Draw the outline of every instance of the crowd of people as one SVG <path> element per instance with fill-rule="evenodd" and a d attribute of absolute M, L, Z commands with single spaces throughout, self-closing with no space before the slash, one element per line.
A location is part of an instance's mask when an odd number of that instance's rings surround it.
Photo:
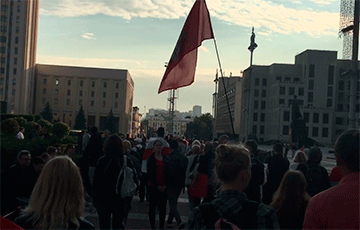
<path fill-rule="evenodd" d="M 323 156 L 320 148 L 303 146 L 300 150 L 293 146 L 289 148 L 281 143 L 274 144 L 272 151 L 267 152 L 259 149 L 255 140 L 248 140 L 244 143 L 237 143 L 225 134 L 215 141 L 193 140 L 164 135 L 164 128 L 158 128 L 157 137 L 128 138 L 124 135 L 111 134 L 107 131 L 100 133 L 96 127 L 91 127 L 88 132 L 82 132 L 78 139 L 78 144 L 63 146 L 58 144 L 48 147 L 47 152 L 32 159 L 30 151 L 23 150 L 18 153 L 17 163 L 1 172 L 1 215 L 24 229 L 95 229 L 94 225 L 84 219 L 85 208 L 93 204 L 98 216 L 100 229 L 125 229 L 134 196 L 139 196 L 139 202 L 149 202 L 148 218 L 151 229 L 161 228 L 196 229 L 321 229 L 329 228 L 346 229 L 360 229 L 359 198 L 359 129 L 345 131 L 337 140 L 335 146 L 336 165 L 329 176 L 327 170 L 320 164 Z M 189 203 L 190 216 L 187 223 L 182 219 L 177 206 L 179 197 L 183 191 L 187 191 Z M 159 217 L 158 227 L 155 222 L 157 213 Z M 290 164 L 289 157 L 295 162 Z"/>

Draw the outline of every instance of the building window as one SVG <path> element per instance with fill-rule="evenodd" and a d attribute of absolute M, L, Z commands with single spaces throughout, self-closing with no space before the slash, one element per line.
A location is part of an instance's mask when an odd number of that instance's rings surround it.
<path fill-rule="evenodd" d="M 83 96 L 83 91 L 81 89 L 79 92 L 79 96 Z"/>
<path fill-rule="evenodd" d="M 309 71 L 309 78 L 314 78 L 315 76 L 315 65 L 314 64 L 310 64 Z"/>
<path fill-rule="evenodd" d="M 262 97 L 266 97 L 266 90 L 262 90 Z"/>
<path fill-rule="evenodd" d="M 67 96 L 71 96 L 71 91 L 69 90 L 67 90 Z"/>
<path fill-rule="evenodd" d="M 319 129 L 318 127 L 313 127 L 312 130 L 312 136 L 314 137 L 318 137 L 318 133 Z"/>
<path fill-rule="evenodd" d="M 79 106 L 83 105 L 82 104 L 82 100 L 79 100 Z"/>
<path fill-rule="evenodd" d="M 83 80 L 81 80 L 80 83 L 80 87 L 83 87 Z"/>
<path fill-rule="evenodd" d="M 106 107 L 106 102 L 104 101 L 103 100 L 102 107 Z"/>
<path fill-rule="evenodd" d="M 253 121 L 257 121 L 258 114 L 256 113 L 254 113 L 253 116 Z"/>
<path fill-rule="evenodd" d="M 328 124 L 329 122 L 329 114 L 324 113 L 323 116 L 323 124 Z"/>
<path fill-rule="evenodd" d="M 282 105 L 280 104 L 285 104 L 285 99 L 279 99 L 279 104 Z"/>
<path fill-rule="evenodd" d="M 6 39 L 7 41 L 6 36 L 1 36 L 0 39 L 1 44 L 2 43 L 6 43 Z"/>
<path fill-rule="evenodd" d="M 289 135 L 289 126 L 288 125 L 284 125 L 283 128 L 283 133 L 281 134 L 285 135 Z"/>
<path fill-rule="evenodd" d="M 67 83 L 68 86 L 71 86 L 71 80 L 68 80 Z"/>
<path fill-rule="evenodd" d="M 319 113 L 313 113 L 313 123 L 319 123 Z"/>
<path fill-rule="evenodd" d="M 14 52 L 14 54 L 18 54 L 18 49 L 19 48 L 15 47 Z"/>
<path fill-rule="evenodd" d="M 19 44 L 19 37 L 15 37 L 15 44 Z"/>
<path fill-rule="evenodd" d="M 322 137 L 328 137 L 328 128 L 322 128 Z"/>
<path fill-rule="evenodd" d="M 264 134 L 265 126 L 260 126 L 260 134 Z"/>
<path fill-rule="evenodd" d="M 20 13 L 20 5 L 18 5 L 17 8 L 17 12 Z"/>
<path fill-rule="evenodd" d="M 13 78 L 12 81 L 12 85 L 15 86 L 16 84 L 16 78 Z"/>
<path fill-rule="evenodd" d="M 116 83 L 115 88 L 118 89 L 119 87 L 119 83 Z"/>
<path fill-rule="evenodd" d="M 92 85 L 90 86 L 95 87 L 95 81 L 92 81 Z"/>
<path fill-rule="evenodd" d="M 19 33 L 19 26 L 16 26 L 16 33 Z"/>
<path fill-rule="evenodd" d="M 54 98 L 54 104 L 57 105 L 58 103 L 58 98 Z"/>
<path fill-rule="evenodd" d="M 334 66 L 332 65 L 330 65 L 328 69 L 328 85 L 333 85 L 334 81 Z"/>
<path fill-rule="evenodd" d="M 59 80 L 57 78 L 55 81 L 55 85 L 59 85 Z"/>
<path fill-rule="evenodd" d="M 257 126 L 255 125 L 253 125 L 253 134 L 256 134 L 257 132 Z"/>
<path fill-rule="evenodd" d="M 261 113 L 261 122 L 265 122 L 265 113 Z"/>
<path fill-rule="evenodd" d="M 313 101 L 313 92 L 308 92 L 308 103 L 312 103 Z"/>
<path fill-rule="evenodd" d="M 294 83 L 298 83 L 300 80 L 300 78 L 296 78 L 298 77 L 294 78 Z"/>
<path fill-rule="evenodd" d="M 0 69 L 0 73 L 3 74 L 5 73 L 5 68 L 1 67 Z"/>
<path fill-rule="evenodd" d="M 276 81 L 279 82 L 283 81 L 282 80 L 282 78 L 280 77 L 276 77 Z"/>
<path fill-rule="evenodd" d="M 105 89 L 107 86 L 107 82 L 103 82 L 105 83 L 103 85 Z"/>
<path fill-rule="evenodd" d="M 285 77 L 285 81 L 286 83 L 290 83 L 291 82 L 291 78 L 289 77 Z"/>
<path fill-rule="evenodd" d="M 266 101 L 261 101 L 261 109 L 266 109 Z"/>
<path fill-rule="evenodd" d="M 355 111 L 358 112 L 360 111 L 360 104 L 356 104 L 356 108 Z"/>
<path fill-rule="evenodd" d="M 47 79 L 45 77 L 43 80 L 43 84 L 47 85 L 45 84 L 47 84 Z"/>
<path fill-rule="evenodd" d="M 259 86 L 260 83 L 260 79 L 259 78 L 255 78 L 255 86 Z"/>
<path fill-rule="evenodd" d="M 343 91 L 345 87 L 345 84 L 343 80 L 339 80 L 339 88 L 338 86 L 339 91 Z"/>
<path fill-rule="evenodd" d="M 333 87 L 331 86 L 329 86 L 327 91 L 327 95 L 328 97 L 332 97 L 333 93 Z"/>
<path fill-rule="evenodd" d="M 345 120 L 341 117 L 336 117 L 335 122 L 337 125 L 343 125 L 344 121 Z"/>
<path fill-rule="evenodd" d="M 46 98 L 42 98 L 42 103 L 45 104 L 46 102 Z"/>
<path fill-rule="evenodd" d="M 304 113 L 304 120 L 305 122 L 309 122 L 309 113 L 305 112 L 307 113 Z"/>
<path fill-rule="evenodd" d="M 3 45 L 1 48 L 1 53 L 5 53 L 6 49 Z M 6 58 L 2 59 L 5 60 L 5 59 Z"/>
<path fill-rule="evenodd" d="M 95 93 L 94 91 L 91 91 L 91 97 L 94 97 Z"/>
<path fill-rule="evenodd" d="M 309 79 L 308 84 L 308 89 L 310 90 L 314 90 L 314 80 L 313 79 Z"/>
<path fill-rule="evenodd" d="M 56 96 L 57 95 L 59 94 L 59 90 L 57 89 L 56 88 L 54 92 Z"/>
<path fill-rule="evenodd" d="M 258 97 L 259 95 L 259 91 L 260 90 L 256 89 L 254 91 L 254 97 Z"/>
<path fill-rule="evenodd" d="M 285 88 L 286 87 L 282 86 L 280 88 L 280 95 L 285 95 Z"/>
<path fill-rule="evenodd" d="M 16 92 L 16 90 L 14 89 L 12 89 L 12 95 L 15 96 Z"/>
<path fill-rule="evenodd" d="M 15 67 L 13 70 L 13 75 L 16 75 L 17 73 L 17 69 Z"/>
<path fill-rule="evenodd" d="M 299 88 L 298 91 L 298 95 L 300 96 L 304 96 L 304 88 Z"/>
<path fill-rule="evenodd" d="M 70 104 L 70 99 L 66 99 L 66 105 L 69 106 Z"/>
<path fill-rule="evenodd" d="M 46 94 L 46 89 L 44 88 L 42 92 L 42 94 Z"/>
<path fill-rule="evenodd" d="M 118 102 L 115 102 L 114 105 L 115 108 L 118 108 Z"/>
<path fill-rule="evenodd" d="M 267 79 L 265 78 L 263 78 L 262 84 L 263 86 L 267 86 Z"/>
<path fill-rule="evenodd" d="M 284 111 L 284 121 L 290 121 L 290 112 L 288 111 Z"/>
<path fill-rule="evenodd" d="M 115 98 L 118 98 L 119 94 L 117 91 L 115 94 Z"/>
<path fill-rule="evenodd" d="M 103 92 L 103 98 L 106 98 L 106 92 Z"/>
<path fill-rule="evenodd" d="M 94 102 L 95 101 L 91 100 L 90 105 L 92 108 L 94 106 Z"/>
<path fill-rule="evenodd" d="M 338 111 L 343 111 L 343 104 L 338 104 Z"/>
<path fill-rule="evenodd" d="M 289 95 L 295 95 L 295 88 L 293 87 L 289 87 Z"/>
<path fill-rule="evenodd" d="M 258 101 L 254 101 L 254 109 L 258 109 Z"/>
<path fill-rule="evenodd" d="M 327 103 L 326 107 L 329 108 L 327 107 L 332 107 L 332 99 L 327 99 Z"/>

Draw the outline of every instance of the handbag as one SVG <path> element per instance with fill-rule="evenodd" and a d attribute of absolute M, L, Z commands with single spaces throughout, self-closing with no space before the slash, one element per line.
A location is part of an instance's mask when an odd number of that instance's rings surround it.
<path fill-rule="evenodd" d="M 188 194 L 192 197 L 198 197 L 202 198 L 207 197 L 208 183 L 209 179 L 207 174 L 203 173 L 201 173 L 196 176 L 190 185 L 188 192 Z"/>

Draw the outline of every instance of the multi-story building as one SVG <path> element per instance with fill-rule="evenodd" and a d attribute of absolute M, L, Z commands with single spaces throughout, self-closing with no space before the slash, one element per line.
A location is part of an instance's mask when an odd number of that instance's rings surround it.
<path fill-rule="evenodd" d="M 141 133 L 141 123 L 142 115 L 139 111 L 139 109 L 136 105 L 134 108 L 133 106 L 132 117 L 132 133 L 131 131 L 132 137 L 138 137 Z"/>
<path fill-rule="evenodd" d="M 34 113 L 34 87 L 37 38 L 39 7 L 39 0 L 1 0 L 0 40 L 0 97 L 2 113 L 23 114 Z"/>
<path fill-rule="evenodd" d="M 39 114 L 42 110 L 47 102 L 49 102 L 53 111 L 54 119 L 58 119 L 65 122 L 73 127 L 77 113 L 82 105 L 83 107 L 88 126 L 97 126 L 102 128 L 111 109 L 117 123 L 117 131 L 125 134 L 130 133 L 132 124 L 132 112 L 134 88 L 134 83 L 128 70 L 114 69 L 106 69 L 82 67 L 63 66 L 36 64 L 36 85 L 35 92 L 36 96 L 35 105 L 35 113 Z"/>
<path fill-rule="evenodd" d="M 193 105 L 193 116 L 196 117 L 200 117 L 202 113 L 202 111 L 201 113 L 202 107 L 199 105 L 195 105 L 194 107 Z"/>
<path fill-rule="evenodd" d="M 143 131 L 149 136 L 154 136 L 156 131 L 159 127 L 164 127 L 166 135 L 169 131 L 170 125 L 169 115 L 169 111 L 168 110 L 160 109 L 149 109 L 149 111 L 146 115 L 144 124 L 144 129 Z M 191 116 L 192 112 L 187 112 L 183 113 L 178 111 L 174 111 L 173 132 L 173 134 L 180 136 L 182 136 L 185 134 L 187 125 L 189 122 L 193 121 L 193 117 Z"/>
<path fill-rule="evenodd" d="M 296 95 L 302 115 L 306 123 L 309 137 L 323 144 L 329 144 L 334 142 L 339 134 L 348 128 L 349 101 L 350 83 L 349 77 L 345 73 L 351 69 L 351 60 L 338 60 L 336 51 L 307 50 L 295 56 L 295 64 L 273 64 L 269 66 L 259 66 L 255 65 L 245 70 L 243 77 L 243 85 L 241 88 L 240 96 L 242 100 L 237 100 L 236 107 L 240 107 L 241 114 L 234 114 L 240 117 L 240 129 L 235 129 L 241 139 L 249 135 L 255 135 L 260 142 L 275 139 L 273 140 L 289 141 L 289 130 L 291 121 L 292 103 Z M 359 127 L 360 120 L 359 115 L 360 83 L 358 78 L 357 83 L 356 126 Z M 219 97 L 219 107 L 223 103 Z"/>

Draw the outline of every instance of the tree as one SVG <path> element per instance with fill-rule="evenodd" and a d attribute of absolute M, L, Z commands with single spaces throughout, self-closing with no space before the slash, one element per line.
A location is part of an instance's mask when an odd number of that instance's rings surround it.
<path fill-rule="evenodd" d="M 186 135 L 188 137 L 199 139 L 203 139 L 210 140 L 212 139 L 212 117 L 210 113 L 205 113 L 207 114 L 204 114 L 199 117 L 195 117 L 193 122 L 191 122 L 187 124 Z"/>
<path fill-rule="evenodd" d="M 86 129 L 86 120 L 84 112 L 82 105 L 76 117 L 75 122 L 74 129 L 77 130 L 81 130 Z"/>
<path fill-rule="evenodd" d="M 1 132 L 7 135 L 11 136 L 17 134 L 15 133 L 19 131 L 19 125 L 17 120 L 13 118 L 9 118 L 4 120 L 1 122 Z"/>
<path fill-rule="evenodd" d="M 70 128 L 66 123 L 62 122 L 58 122 L 54 124 L 51 131 L 52 131 L 52 134 L 58 138 L 61 139 L 69 135 L 70 129 Z"/>
<path fill-rule="evenodd" d="M 42 117 L 44 119 L 50 122 L 52 122 L 53 118 L 53 113 L 51 108 L 49 102 L 47 102 L 44 108 L 40 114 Z"/>
<path fill-rule="evenodd" d="M 111 134 L 116 133 L 117 129 L 116 128 L 116 123 L 112 110 L 112 108 L 109 113 L 107 118 L 104 123 L 104 130 L 108 130 Z"/>

